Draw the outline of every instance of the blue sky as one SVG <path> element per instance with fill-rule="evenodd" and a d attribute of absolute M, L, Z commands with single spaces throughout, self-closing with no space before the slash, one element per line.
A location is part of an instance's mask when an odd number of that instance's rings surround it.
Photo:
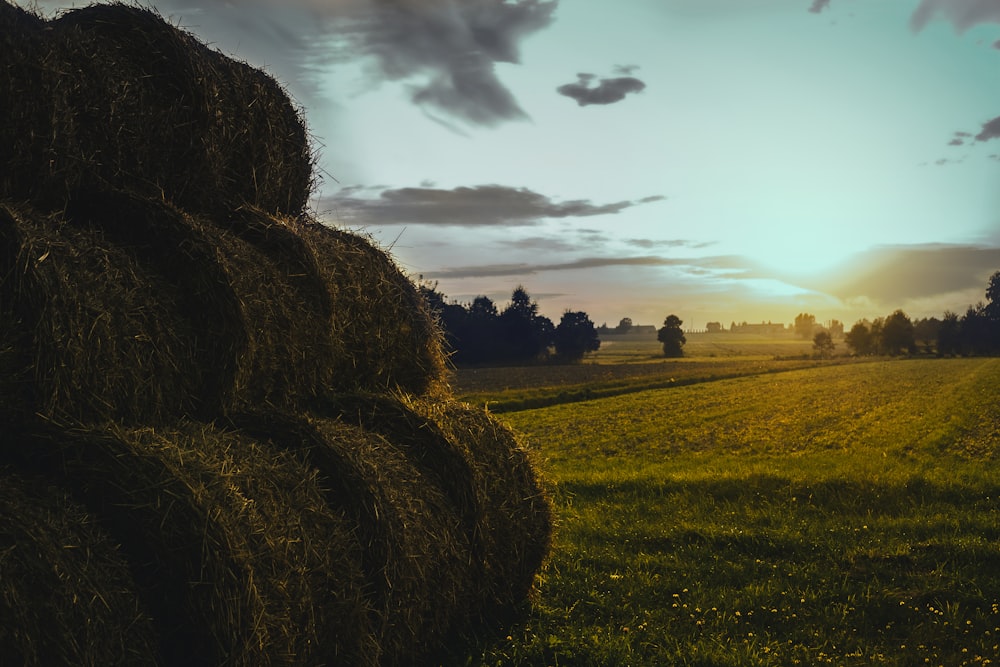
<path fill-rule="evenodd" d="M 313 206 L 324 220 L 371 234 L 411 276 L 437 281 L 442 292 L 463 302 L 484 293 L 502 305 L 521 283 L 555 321 L 565 309 L 585 310 L 597 324 L 627 318 L 656 325 L 673 312 L 695 329 L 710 321 L 790 321 L 801 311 L 851 322 L 902 308 L 916 318 L 961 309 L 983 298 L 987 277 L 1000 268 L 1000 116 L 1000 0 L 463 0 L 310 0 L 205 2 L 153 1 L 162 14 L 225 52 L 269 70 L 301 103 L 319 149 L 322 182 Z M 71 4 L 40 3 L 47 14 Z"/>

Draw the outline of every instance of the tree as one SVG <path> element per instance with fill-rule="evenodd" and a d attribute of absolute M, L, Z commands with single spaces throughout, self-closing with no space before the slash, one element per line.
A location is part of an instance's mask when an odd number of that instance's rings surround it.
<path fill-rule="evenodd" d="M 664 321 L 664 326 L 659 330 L 657 339 L 662 344 L 664 356 L 669 357 L 683 357 L 683 346 L 686 342 L 686 338 L 681 327 L 683 323 L 677 316 L 671 314 L 666 317 Z"/>
<path fill-rule="evenodd" d="M 917 351 L 914 336 L 914 327 L 909 317 L 901 310 L 896 310 L 886 319 L 881 332 L 881 348 L 891 355 L 897 355 L 905 351 L 911 354 Z"/>
<path fill-rule="evenodd" d="M 563 315 L 559 325 L 555 328 L 554 335 L 556 354 L 562 359 L 568 361 L 577 361 L 583 358 L 586 353 L 598 350 L 600 346 L 600 341 L 593 323 L 585 312 L 573 312 L 567 310 Z"/>
<path fill-rule="evenodd" d="M 855 355 L 864 356 L 871 355 L 874 351 L 874 345 L 870 329 L 864 322 L 858 321 L 845 336 L 845 344 L 852 350 Z"/>
<path fill-rule="evenodd" d="M 615 330 L 616 333 L 621 334 L 626 334 L 631 330 L 633 326 L 633 322 L 631 318 L 627 317 L 621 319 L 618 325 Z"/>
<path fill-rule="evenodd" d="M 499 316 L 499 329 L 502 339 L 500 357 L 508 361 L 521 362 L 533 361 L 546 355 L 552 342 L 554 327 L 550 319 L 538 314 L 538 306 L 521 285 L 513 291 L 510 303 Z"/>
<path fill-rule="evenodd" d="M 808 339 L 812 337 L 815 324 L 815 316 L 807 313 L 801 313 L 796 316 L 794 323 L 794 328 L 796 335 L 804 339 Z"/>
<path fill-rule="evenodd" d="M 994 322 L 1000 322 L 1000 271 L 996 271 L 989 279 L 986 292 L 987 303 L 985 307 L 985 313 L 988 318 Z"/>
<path fill-rule="evenodd" d="M 945 312 L 938 331 L 936 345 L 938 356 L 951 355 L 957 355 L 961 350 L 962 343 L 961 336 L 961 325 L 957 314 L 950 311 Z"/>
<path fill-rule="evenodd" d="M 813 339 L 813 345 L 815 353 L 819 356 L 825 358 L 832 356 L 833 351 L 835 348 L 835 344 L 830 333 L 824 330 L 816 333 Z"/>

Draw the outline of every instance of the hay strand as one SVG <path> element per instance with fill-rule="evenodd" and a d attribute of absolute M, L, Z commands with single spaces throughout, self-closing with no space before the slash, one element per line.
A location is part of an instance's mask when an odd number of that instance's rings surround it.
<path fill-rule="evenodd" d="M 7 447 L 8 454 L 17 453 L 19 464 L 69 489 L 119 544 L 133 571 L 142 603 L 152 616 L 160 636 L 159 659 L 166 664 L 202 665 L 321 664 L 372 664 L 373 647 L 368 610 L 362 592 L 359 548 L 345 519 L 328 509 L 313 472 L 291 457 L 236 434 L 196 423 L 183 423 L 171 429 L 62 428 L 40 425 L 20 438 L 17 447 Z"/>
<path fill-rule="evenodd" d="M 31 200 L 53 211 L 92 189 L 125 188 L 148 197 L 167 199 L 190 211 L 222 213 L 248 203 L 273 213 L 301 214 L 312 187 L 313 158 L 301 114 L 278 83 L 268 75 L 206 47 L 188 33 L 167 23 L 153 10 L 117 2 L 72 10 L 49 23 L 40 40 L 18 39 L 11 45 L 15 54 L 7 79 L 12 99 L 17 99 L 21 111 L 0 118 L 0 143 L 13 147 L 0 171 L 21 169 L 0 195 Z"/>
<path fill-rule="evenodd" d="M 149 615 L 140 606 L 135 582 L 122 555 L 89 514 L 62 491 L 39 479 L 16 474 L 8 466 L 0 466 L 0 653 L 3 663 L 39 667 L 50 665 L 155 665 L 157 641 Z"/>

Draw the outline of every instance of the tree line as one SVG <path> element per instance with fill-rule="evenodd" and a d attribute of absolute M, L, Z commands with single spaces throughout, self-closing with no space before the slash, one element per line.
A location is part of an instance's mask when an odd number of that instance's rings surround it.
<path fill-rule="evenodd" d="M 571 362 L 581 360 L 585 354 L 599 349 L 600 341 L 595 327 L 586 312 L 566 310 L 558 325 L 538 312 L 538 306 L 522 285 L 513 290 L 510 301 L 502 310 L 487 296 L 479 296 L 466 305 L 450 300 L 437 289 L 437 285 L 421 281 L 417 286 L 439 319 L 454 362 L 461 365 L 534 363 L 549 360 Z"/>
<path fill-rule="evenodd" d="M 986 301 L 969 307 L 963 315 L 947 310 L 941 319 L 935 317 L 912 320 L 900 309 L 885 317 L 858 321 L 844 336 L 844 342 L 852 353 L 860 356 L 914 354 L 920 351 L 935 352 L 940 356 L 1000 355 L 1000 271 L 996 271 L 989 279 L 986 291 Z M 831 351 L 833 346 L 828 332 L 820 331 L 815 334 L 814 347 L 820 355 Z M 802 313 L 804 321 L 813 316 Z"/>

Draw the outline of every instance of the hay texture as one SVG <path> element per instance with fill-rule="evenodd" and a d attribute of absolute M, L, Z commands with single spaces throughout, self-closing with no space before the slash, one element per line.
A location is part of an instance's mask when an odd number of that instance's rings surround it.
<path fill-rule="evenodd" d="M 293 222 L 297 231 L 314 252 L 323 278 L 334 299 L 333 337 L 342 343 L 347 356 L 337 371 L 338 379 L 333 388 L 338 391 L 400 392 L 418 395 L 447 395 L 446 370 L 442 333 L 426 301 L 407 277 L 402 274 L 388 255 L 360 236 L 305 219 Z"/>
<path fill-rule="evenodd" d="M 172 665 L 213 665 L 324 664 L 371 665 L 376 652 L 360 566 L 360 550 L 349 523 L 327 505 L 314 473 L 293 457 L 239 435 L 198 423 L 183 423 L 171 429 L 73 428 L 38 427 L 20 436 L 4 436 L 4 454 L 16 464 L 69 490 L 116 543 L 134 574 L 140 603 L 149 613 L 159 637 L 157 662 Z"/>
<path fill-rule="evenodd" d="M 94 192 L 57 214 L 0 201 L 0 316 L 0 413 L 63 416 L 82 422 L 163 423 L 182 415 L 203 418 L 263 406 L 300 410 L 328 392 L 403 391 L 418 394 L 440 393 L 445 386 L 441 335 L 412 283 L 396 269 L 390 258 L 359 237 L 313 223 L 272 216 L 257 209 L 240 209 L 217 221 L 192 216 L 166 203 L 121 192 Z"/>
<path fill-rule="evenodd" d="M 0 168 L 6 173 L 4 196 L 32 201 L 46 209 L 56 209 L 93 188 L 119 188 L 170 201 L 191 212 L 223 213 L 245 204 L 271 212 L 297 215 L 303 211 L 312 187 L 313 158 L 301 114 L 278 83 L 267 74 L 206 47 L 188 33 L 167 23 L 154 11 L 120 2 L 73 10 L 48 23 L 46 31 L 22 30 L 6 36 L 13 58 L 5 69 L 6 116 L 0 117 L 0 143 L 11 148 Z M 0 0 L 3 14 L 31 27 L 31 20 Z"/>
<path fill-rule="evenodd" d="M 150 617 L 140 605 L 135 582 L 121 552 L 89 514 L 63 491 L 47 484 L 45 480 L 17 475 L 8 467 L 0 465 L 0 657 L 2 664 L 42 667 L 49 665 L 155 665 L 157 640 Z"/>
<path fill-rule="evenodd" d="M 329 505 L 351 518 L 363 550 L 363 568 L 371 604 L 371 624 L 379 647 L 377 663 L 384 666 L 418 664 L 466 625 L 473 606 L 477 574 L 470 556 L 469 542 L 455 507 L 434 477 L 412 461 L 403 447 L 379 435 L 339 420 L 272 413 L 240 416 L 235 422 L 241 430 L 301 457 L 319 472 Z"/>

